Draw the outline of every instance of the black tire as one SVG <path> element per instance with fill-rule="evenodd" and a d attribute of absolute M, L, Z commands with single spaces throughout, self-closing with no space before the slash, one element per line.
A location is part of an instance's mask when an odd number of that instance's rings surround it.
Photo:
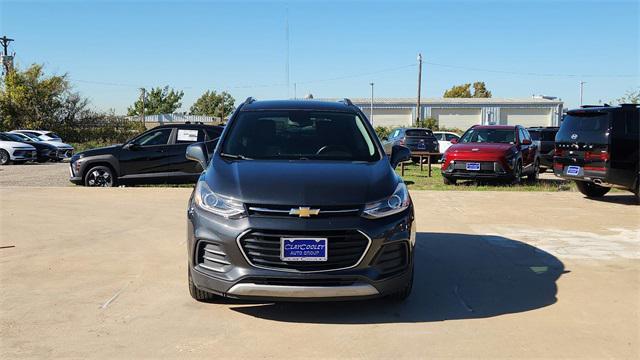
<path fill-rule="evenodd" d="M 0 149 L 0 165 L 6 165 L 10 163 L 10 157 L 7 151 Z"/>
<path fill-rule="evenodd" d="M 522 173 L 522 161 L 518 160 L 515 167 L 514 166 L 512 177 L 512 184 L 517 185 L 521 183 Z"/>
<path fill-rule="evenodd" d="M 109 167 L 101 165 L 91 167 L 85 174 L 84 179 L 84 185 L 91 187 L 112 187 L 116 186 L 116 181 L 113 170 Z"/>
<path fill-rule="evenodd" d="M 190 270 L 188 268 L 188 281 L 189 291 L 192 298 L 198 301 L 202 302 L 215 300 L 218 296 L 214 294 L 198 289 L 193 282 Z"/>
<path fill-rule="evenodd" d="M 404 301 L 410 296 L 412 289 L 414 277 L 414 271 L 412 268 L 411 273 L 411 277 L 409 282 L 402 289 L 387 296 L 388 299 L 395 302 L 402 302 Z"/>
<path fill-rule="evenodd" d="M 449 177 L 443 175 L 443 183 L 446 185 L 455 185 L 457 181 L 457 179 Z"/>
<path fill-rule="evenodd" d="M 579 191 L 583 194 L 588 197 L 601 197 L 610 191 L 610 188 L 597 185 L 593 183 L 584 181 L 576 181 L 576 185 Z"/>
<path fill-rule="evenodd" d="M 26 161 L 22 160 L 18 161 L 13 161 L 13 164 L 16 165 L 21 165 L 26 163 Z"/>
<path fill-rule="evenodd" d="M 533 171 L 528 175 L 527 176 L 527 180 L 530 182 L 534 183 L 538 181 L 538 179 L 540 171 L 539 160 L 535 160 L 534 167 Z"/>

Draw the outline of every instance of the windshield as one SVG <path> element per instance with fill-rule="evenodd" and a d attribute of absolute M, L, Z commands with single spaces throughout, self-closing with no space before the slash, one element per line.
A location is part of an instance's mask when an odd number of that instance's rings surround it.
<path fill-rule="evenodd" d="M 481 128 L 476 128 L 472 129 L 469 129 L 462 137 L 459 142 L 464 143 L 508 143 L 512 144 L 515 143 L 515 130 L 511 129 L 503 129 Z"/>
<path fill-rule="evenodd" d="M 429 130 L 415 129 L 413 130 L 406 130 L 406 131 L 405 135 L 409 137 L 428 137 L 433 136 L 433 133 Z"/>
<path fill-rule="evenodd" d="M 254 111 L 242 112 L 233 123 L 229 133 L 225 138 L 221 153 L 222 156 L 239 157 L 254 159 L 307 159 L 362 161 L 375 161 L 381 159 L 374 141 L 361 118 L 356 113 L 302 111 L 297 110 Z"/>
<path fill-rule="evenodd" d="M 24 141 L 28 141 L 28 137 L 26 140 L 24 137 L 14 134 L 10 133 L 5 133 L 0 135 L 4 135 L 6 138 L 10 138 L 8 140 L 20 142 Z"/>

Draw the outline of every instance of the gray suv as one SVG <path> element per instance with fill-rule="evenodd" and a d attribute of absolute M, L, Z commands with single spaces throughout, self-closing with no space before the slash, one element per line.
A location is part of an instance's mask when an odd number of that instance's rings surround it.
<path fill-rule="evenodd" d="M 409 159 L 410 153 L 406 147 L 396 145 L 387 157 L 366 116 L 348 100 L 339 102 L 301 101 L 255 101 L 250 98 L 241 105 L 229 121 L 210 158 L 204 143 L 189 145 L 186 154 L 187 158 L 200 162 L 205 170 L 199 178 L 188 204 L 188 278 L 190 293 L 195 300 L 210 300 L 219 297 L 278 300 L 342 300 L 388 296 L 398 299 L 405 299 L 412 289 L 415 236 L 414 210 L 407 187 L 393 169 L 398 163 Z"/>

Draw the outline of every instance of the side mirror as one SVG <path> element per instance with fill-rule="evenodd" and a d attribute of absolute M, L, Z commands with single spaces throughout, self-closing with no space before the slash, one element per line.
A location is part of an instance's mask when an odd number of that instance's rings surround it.
<path fill-rule="evenodd" d="M 452 138 L 450 141 L 451 144 L 456 144 L 458 143 L 458 139 L 456 138 Z"/>
<path fill-rule="evenodd" d="M 140 149 L 140 145 L 133 143 L 128 143 L 123 146 L 123 149 L 128 150 L 130 150 L 135 151 Z"/>
<path fill-rule="evenodd" d="M 410 160 L 411 156 L 411 151 L 407 147 L 399 145 L 394 145 L 391 152 L 390 159 L 390 160 L 391 165 L 394 169 L 399 163 Z"/>
<path fill-rule="evenodd" d="M 207 168 L 209 158 L 206 145 L 200 142 L 201 143 L 196 143 L 192 144 L 187 147 L 185 155 L 187 159 L 198 162 L 201 166 L 203 170 Z"/>
<path fill-rule="evenodd" d="M 523 139 L 521 142 L 522 145 L 531 145 L 532 143 L 533 142 L 529 139 Z"/>

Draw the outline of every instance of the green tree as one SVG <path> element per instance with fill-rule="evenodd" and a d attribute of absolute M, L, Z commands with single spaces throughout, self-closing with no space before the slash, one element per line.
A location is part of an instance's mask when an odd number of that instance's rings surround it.
<path fill-rule="evenodd" d="M 190 107 L 190 113 L 193 115 L 202 115 L 218 117 L 223 119 L 232 112 L 234 108 L 235 100 L 230 94 L 224 91 L 218 93 L 215 91 L 207 91 Z"/>
<path fill-rule="evenodd" d="M 25 70 L 14 69 L 6 75 L 5 80 L 0 89 L 0 128 L 7 130 L 18 128 L 54 128 L 66 119 L 74 118 L 86 108 L 88 101 L 82 98 L 77 93 L 73 93 L 66 74 L 62 75 L 45 76 L 43 66 L 39 64 L 33 64 Z"/>
<path fill-rule="evenodd" d="M 467 83 L 467 84 L 453 86 L 451 89 L 445 91 L 443 97 L 448 98 L 470 98 L 471 96 L 470 88 L 471 84 Z"/>
<path fill-rule="evenodd" d="M 486 89 L 485 83 L 483 82 L 474 82 L 473 85 L 474 92 L 473 95 L 474 98 L 491 98 L 492 95 L 490 91 Z"/>
<path fill-rule="evenodd" d="M 448 98 L 490 98 L 492 95 L 489 89 L 488 91 L 484 82 L 473 82 L 473 95 L 471 92 L 471 87 L 472 85 L 468 83 L 454 86 L 450 89 L 445 91 L 443 97 Z"/>
<path fill-rule="evenodd" d="M 640 102 L 640 88 L 639 88 L 635 90 L 630 90 L 625 93 L 625 95 L 620 98 L 616 100 L 618 104 L 639 104 Z"/>
<path fill-rule="evenodd" d="M 144 105 L 145 114 L 149 115 L 160 114 L 169 114 L 173 113 L 182 106 L 181 100 L 184 94 L 183 91 L 176 91 L 166 86 L 164 88 L 160 87 L 153 88 L 147 92 L 145 106 Z M 132 106 L 128 108 L 128 115 L 131 116 L 141 115 L 143 106 L 142 99 L 138 99 Z"/>

